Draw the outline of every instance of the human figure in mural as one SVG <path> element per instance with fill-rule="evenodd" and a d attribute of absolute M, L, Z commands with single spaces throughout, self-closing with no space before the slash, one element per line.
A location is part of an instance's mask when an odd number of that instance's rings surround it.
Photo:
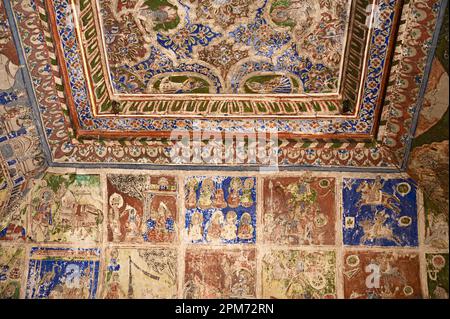
<path fill-rule="evenodd" d="M 217 276 L 217 278 L 219 278 L 223 279 L 223 284 L 225 294 L 226 293 L 230 291 L 232 283 L 231 279 L 232 277 L 233 268 L 232 261 L 227 257 L 223 258 L 221 258 L 219 266 L 219 270 Z"/>
<path fill-rule="evenodd" d="M 216 243 L 220 241 L 221 237 L 222 228 L 224 219 L 222 211 L 218 210 L 215 210 L 211 217 L 211 218 L 207 226 L 207 241 L 210 242 Z"/>
<path fill-rule="evenodd" d="M 429 245 L 433 245 L 440 248 L 444 249 L 448 247 L 449 230 L 448 217 L 445 213 L 437 214 L 430 213 L 427 216 L 428 227 L 426 227 L 425 243 Z"/>
<path fill-rule="evenodd" d="M 313 227 L 314 229 L 313 222 L 309 221 L 305 224 L 304 229 L 303 236 L 300 240 L 301 245 L 302 244 L 306 244 L 310 245 L 312 242 Z"/>
<path fill-rule="evenodd" d="M 187 197 L 185 205 L 187 209 L 193 209 L 197 207 L 197 198 L 196 191 L 198 187 L 198 183 L 196 179 L 190 179 L 187 184 Z"/>
<path fill-rule="evenodd" d="M 150 212 L 150 218 L 146 221 L 145 225 L 147 228 L 146 232 L 144 235 L 147 241 L 158 242 L 170 241 L 172 236 L 175 232 L 175 222 L 172 213 L 166 204 L 162 201 L 161 201 L 156 212 Z"/>
<path fill-rule="evenodd" d="M 71 232 L 73 235 L 77 227 L 77 225 L 75 225 L 76 220 L 75 222 L 74 214 L 76 211 L 77 205 L 75 196 L 72 191 L 68 190 L 65 190 L 65 188 L 64 184 L 62 184 L 60 189 L 63 193 L 64 192 L 62 197 L 61 198 L 61 218 L 63 222 L 71 228 Z"/>
<path fill-rule="evenodd" d="M 140 233 L 140 227 L 141 219 L 137 212 L 136 208 L 133 207 L 129 205 L 127 205 L 125 209 L 124 213 L 128 215 L 126 226 L 127 231 L 125 237 L 126 241 L 139 241 L 142 239 Z"/>
<path fill-rule="evenodd" d="M 238 237 L 242 240 L 249 240 L 253 238 L 254 228 L 252 225 L 252 219 L 250 214 L 248 213 L 244 213 L 241 217 L 238 230 Z"/>
<path fill-rule="evenodd" d="M 176 231 L 175 227 L 175 222 L 173 213 L 169 208 L 164 202 L 160 202 L 158 209 L 159 216 L 159 220 L 158 222 L 161 228 L 164 235 L 163 241 L 169 240 Z"/>
<path fill-rule="evenodd" d="M 254 179 L 252 178 L 247 178 L 244 182 L 244 183 L 242 191 L 242 195 L 240 201 L 243 207 L 249 208 L 253 206 L 254 202 L 252 196 L 252 192 L 254 185 Z"/>
<path fill-rule="evenodd" d="M 63 275 L 59 278 L 59 282 L 55 285 L 49 293 L 48 296 L 49 299 L 85 299 L 89 297 L 90 267 L 88 267 L 83 271 L 80 266 L 76 264 L 68 264 L 64 270 Z M 52 275 L 45 279 L 46 285 L 48 287 L 56 276 L 55 275 L 58 271 L 57 272 L 54 267 L 52 273 L 46 273 Z"/>
<path fill-rule="evenodd" d="M 53 223 L 52 206 L 54 194 L 50 189 L 45 189 L 41 191 L 41 195 L 38 203 L 35 210 L 37 212 L 33 215 L 32 232 L 35 238 L 43 237 L 45 241 L 48 241 L 50 237 L 49 230 Z"/>
<path fill-rule="evenodd" d="M 236 177 L 231 180 L 229 188 L 229 193 L 227 202 L 228 202 L 229 207 L 233 208 L 237 208 L 240 204 L 240 194 L 242 187 L 242 183 L 240 178 Z"/>
<path fill-rule="evenodd" d="M 222 209 L 227 207 L 227 204 L 225 200 L 224 190 L 222 188 L 218 188 L 215 193 L 214 206 L 215 208 Z"/>
<path fill-rule="evenodd" d="M 281 224 L 284 228 L 283 234 L 288 238 L 289 242 L 298 242 L 299 240 L 299 235 L 303 233 L 302 231 L 302 227 L 300 224 L 300 219 L 298 215 L 295 210 L 290 210 L 288 213 L 280 215 L 279 218 Z"/>
<path fill-rule="evenodd" d="M 162 191 L 168 191 L 170 188 L 170 183 L 168 179 L 164 177 L 160 177 L 158 181 L 159 190 Z"/>
<path fill-rule="evenodd" d="M 211 208 L 213 203 L 213 197 L 215 189 L 213 180 L 208 178 L 203 181 L 201 187 L 200 191 L 199 204 L 199 208 L 203 209 L 204 210 Z"/>
<path fill-rule="evenodd" d="M 203 216 L 200 212 L 196 211 L 198 212 L 194 212 L 191 218 L 191 222 L 189 226 L 188 232 L 188 236 L 190 240 L 194 242 L 203 240 L 203 230 L 202 226 L 203 222 Z"/>
<path fill-rule="evenodd" d="M 221 235 L 224 240 L 231 241 L 236 239 L 237 235 L 237 228 L 236 224 L 237 220 L 237 215 L 235 211 L 230 211 L 226 213 L 225 223 L 223 227 Z"/>
<path fill-rule="evenodd" d="M 280 233 L 279 231 L 275 231 L 275 228 L 279 228 L 280 227 L 280 223 L 275 223 L 275 217 L 273 213 L 271 212 L 269 212 L 264 215 L 264 221 L 265 219 L 264 226 L 264 232 L 266 236 L 272 240 L 276 239 L 274 238 L 278 233 L 278 237 Z"/>
<path fill-rule="evenodd" d="M 119 274 L 117 273 L 113 273 L 111 277 L 111 281 L 108 283 L 106 292 L 105 297 L 105 299 L 118 299 L 122 298 L 127 295 L 126 294 L 122 289 L 120 286 L 119 278 Z"/>
<path fill-rule="evenodd" d="M 118 262 L 119 253 L 117 249 L 113 249 L 111 252 L 110 256 L 110 260 L 108 266 L 108 271 L 111 272 L 116 272 L 120 270 L 120 265 Z"/>
<path fill-rule="evenodd" d="M 143 224 L 143 235 L 145 240 L 147 241 L 151 241 L 151 240 L 155 241 L 159 239 L 160 235 L 159 231 L 161 230 L 161 226 L 160 225 L 157 221 L 159 219 L 158 214 L 159 216 L 158 211 L 149 208 L 148 218 L 146 222 L 144 223 Z"/>
<path fill-rule="evenodd" d="M 120 223 L 120 219 L 124 212 L 120 211 L 124 203 L 123 198 L 122 196 L 116 193 L 116 194 L 111 195 L 110 199 L 110 203 L 109 218 L 110 226 L 113 236 L 113 241 L 115 242 L 119 242 L 122 235 L 121 227 Z"/>
<path fill-rule="evenodd" d="M 0 240 L 13 241 L 25 241 L 25 237 L 26 233 L 25 229 L 22 225 L 22 219 L 21 214 L 18 210 L 12 214 L 10 223 L 9 223 L 7 227 L 0 231 Z"/>
<path fill-rule="evenodd" d="M 315 201 L 316 197 L 316 193 L 311 188 L 310 183 L 306 180 L 301 180 L 297 183 L 289 184 L 286 188 L 280 183 L 277 184 L 277 186 L 283 189 L 285 193 L 290 195 L 289 205 L 294 211 L 292 216 L 300 216 L 304 215 L 308 213 L 307 211 L 310 207 Z"/>
<path fill-rule="evenodd" d="M 400 214 L 401 210 L 398 206 L 401 204 L 401 200 L 395 194 L 389 194 L 383 190 L 384 183 L 379 175 L 373 182 L 363 181 L 358 187 L 356 191 L 361 194 L 361 198 L 357 204 L 357 207 L 382 205 L 391 210 L 396 214 Z"/>
<path fill-rule="evenodd" d="M 390 217 L 385 210 L 375 212 L 373 220 L 368 219 L 360 222 L 361 226 L 362 226 L 364 235 L 361 238 L 360 243 L 364 244 L 368 242 L 373 242 L 377 240 L 383 239 L 395 242 L 397 245 L 401 245 L 402 243 L 401 239 L 396 235 L 395 235 L 393 230 L 386 224 Z"/>

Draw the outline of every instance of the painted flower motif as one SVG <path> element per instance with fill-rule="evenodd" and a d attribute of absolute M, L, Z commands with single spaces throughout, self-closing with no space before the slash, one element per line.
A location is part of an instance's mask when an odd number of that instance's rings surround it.
<path fill-rule="evenodd" d="M 304 1 L 300 1 L 301 5 L 296 1 L 287 0 L 286 2 L 272 3 L 271 16 L 273 22 L 278 25 L 291 28 L 293 36 L 293 40 L 304 57 L 316 64 L 322 64 L 334 69 L 338 69 L 342 58 L 342 53 L 344 46 L 345 31 L 348 20 L 348 1 L 343 0 L 314 2 Z"/>
<path fill-rule="evenodd" d="M 315 65 L 309 72 L 305 73 L 305 77 L 303 78 L 304 82 L 304 86 L 305 92 L 314 93 L 321 93 L 333 91 L 337 88 L 337 78 L 335 77 L 333 72 L 324 66 L 320 65 Z"/>
<path fill-rule="evenodd" d="M 131 14 L 124 15 L 118 20 L 114 18 L 111 6 L 104 6 L 102 12 L 103 12 L 104 22 L 103 26 L 104 28 L 106 48 L 109 62 L 112 65 L 131 63 L 136 63 L 147 55 L 147 51 L 144 38 L 145 34 L 141 32 L 134 18 Z"/>
<path fill-rule="evenodd" d="M 291 41 L 291 37 L 288 32 L 281 32 L 277 31 L 271 26 L 261 17 L 257 17 L 254 23 L 240 26 L 229 34 L 237 42 L 253 48 L 259 56 L 271 57 L 283 47 Z"/>
<path fill-rule="evenodd" d="M 433 266 L 437 269 L 439 269 L 439 270 L 444 268 L 446 263 L 445 258 L 441 255 L 437 255 L 433 257 L 432 262 Z"/>
<path fill-rule="evenodd" d="M 234 66 L 236 63 L 249 56 L 248 50 L 244 50 L 236 48 L 233 44 L 227 43 L 225 40 L 216 45 L 210 46 L 200 51 L 199 52 L 199 58 L 206 62 L 207 62 L 216 67 L 221 71 L 221 76 L 225 79 L 232 66 Z"/>
<path fill-rule="evenodd" d="M 207 46 L 213 39 L 220 36 L 222 34 L 214 32 L 210 27 L 204 25 L 198 24 L 192 24 L 186 26 L 178 31 L 175 35 L 171 36 L 158 33 L 157 38 L 158 43 L 163 47 L 172 51 L 177 55 L 177 58 L 181 59 L 192 58 L 193 47 L 199 45 L 203 46 Z"/>

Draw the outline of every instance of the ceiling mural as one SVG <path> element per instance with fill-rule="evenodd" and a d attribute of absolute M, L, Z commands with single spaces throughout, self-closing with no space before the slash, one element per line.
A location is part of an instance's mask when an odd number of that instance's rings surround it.
<path fill-rule="evenodd" d="M 448 179 L 448 0 L 0 0 L 0 265 L 0 298 L 51 299 L 215 298 L 326 299 L 449 299 Z"/>
<path fill-rule="evenodd" d="M 193 6 L 184 5 L 185 20 L 173 36 L 157 31 L 153 43 L 144 44 L 146 37 L 138 15 L 125 24 L 126 10 L 133 2 L 118 8 L 112 2 L 96 8 L 97 2 L 84 0 L 77 3 L 56 0 L 48 1 L 50 26 L 56 39 L 58 56 L 62 61 L 62 74 L 70 111 L 80 136 L 102 135 L 104 131 L 126 131 L 126 135 L 169 136 L 172 129 L 195 127 L 192 118 L 200 121 L 207 131 L 226 132 L 233 126 L 233 131 L 245 131 L 250 124 L 260 131 L 265 130 L 271 121 L 277 130 L 287 135 L 329 135 L 358 136 L 371 134 L 374 129 L 387 74 L 401 3 L 397 1 L 374 2 L 380 12 L 375 18 L 372 11 L 366 13 L 368 2 L 355 0 L 349 41 L 362 41 L 361 46 L 354 45 L 347 51 L 332 41 L 338 40 L 345 47 L 350 5 L 338 1 L 334 6 L 326 2 L 319 8 L 319 18 L 303 15 L 303 26 L 318 20 L 315 32 L 302 30 L 302 25 L 290 28 L 277 26 L 267 14 L 273 9 L 266 0 L 255 14 L 226 34 L 213 31 L 216 27 L 191 22 L 190 12 Z M 219 66 L 222 60 L 231 56 L 233 69 Z M 344 63 L 346 73 L 356 76 L 357 86 L 349 88 L 356 79 L 342 78 Z M 286 120 L 281 124 L 273 120 L 284 117 L 305 119 L 299 120 Z M 239 50 L 238 57 L 232 53 L 219 53 L 223 50 Z M 356 14 L 365 14 L 364 23 L 356 19 Z M 210 127 L 210 118 L 215 118 L 216 126 Z M 345 106 L 350 114 L 341 116 Z M 235 121 L 216 118 L 239 118 Z M 176 45 L 177 37 L 185 39 Z M 327 22 L 327 17 L 339 17 Z M 96 22 L 97 11 L 102 15 Z M 373 30 L 368 31 L 367 20 Z M 334 40 L 317 42 L 325 38 Z M 204 93 L 193 97 L 191 93 Z M 350 59 L 345 63 L 344 54 Z"/>
<path fill-rule="evenodd" d="M 0 228 L 4 228 L 5 224 L 16 218 L 24 195 L 30 190 L 30 180 L 45 170 L 47 165 L 44 153 L 32 112 L 31 101 L 28 97 L 20 61 L 13 38 L 3 2 L 0 2 Z M 4 236 L 0 233 L 0 240 Z"/>
<path fill-rule="evenodd" d="M 32 3 L 13 1 L 10 8 L 16 19 L 14 26 L 21 39 L 39 109 L 52 161 L 56 163 L 87 163 L 186 164 L 234 166 L 238 165 L 257 166 L 267 164 L 259 154 L 275 153 L 277 166 L 343 167 L 397 170 L 404 167 L 414 118 L 418 110 L 415 102 L 419 96 L 435 27 L 441 11 L 438 0 L 416 0 L 405 3 L 393 0 L 361 1 L 258 1 L 250 3 L 231 1 L 239 10 L 229 11 L 228 2 L 192 1 L 145 2 L 141 1 L 36 0 Z M 263 83 L 297 83 L 302 92 L 293 93 L 279 92 L 252 94 L 245 92 L 228 94 L 215 91 L 191 93 L 173 91 L 179 85 L 205 85 L 213 80 L 192 70 L 179 77 L 169 68 L 195 62 L 214 74 L 222 88 L 226 88 L 234 68 L 247 63 L 248 69 L 243 79 L 248 82 L 247 89 L 267 87 Z M 342 79 L 334 92 L 306 93 L 303 78 L 276 65 L 285 58 L 288 65 L 297 69 L 307 60 L 314 65 L 321 65 Z M 259 52 L 254 40 L 237 40 L 235 31 L 255 24 L 259 16 L 260 26 L 284 34 L 289 40 L 284 46 L 271 46 L 270 58 Z M 177 55 L 168 44 L 187 25 L 208 28 L 214 36 L 202 44 L 193 41 L 189 58 Z M 174 133 L 201 132 L 202 155 L 197 159 L 191 143 L 184 144 L 172 137 Z M 141 43 L 136 54 L 125 54 L 122 60 L 117 47 L 130 31 L 134 31 L 126 40 Z M 234 61 L 231 68 L 217 67 L 221 49 L 243 51 L 242 56 L 225 55 Z M 117 72 L 132 69 L 137 72 L 132 79 L 145 79 L 136 87 L 129 78 L 126 82 L 131 88 L 115 85 L 121 77 Z M 278 141 L 238 140 L 236 136 L 259 133 L 277 133 Z M 325 47 L 308 48 L 307 39 L 328 37 L 319 30 L 324 24 L 331 33 L 329 42 L 320 41 Z M 229 133 L 236 139 L 231 145 L 216 144 L 208 138 L 208 134 L 220 138 Z M 248 153 L 238 154 L 240 148 L 254 150 L 255 158 Z M 162 64 L 164 68 L 148 67 L 147 61 Z M 145 92 L 162 86 L 169 92 Z M 265 65 L 262 70 L 255 69 L 254 60 Z M 291 14 L 300 17 L 293 24 Z M 258 80 L 251 80 L 254 69 Z M 340 45 L 331 42 L 341 37 Z"/>
<path fill-rule="evenodd" d="M 342 62 L 345 53 L 346 33 L 350 20 L 350 0 L 330 1 L 254 1 L 242 0 L 216 1 L 210 0 L 186 1 L 163 0 L 159 1 L 99 1 L 100 21 L 100 37 L 104 39 L 105 58 L 110 75 L 114 93 L 129 94 L 181 94 L 185 93 L 256 94 L 329 93 L 337 93 L 341 76 Z M 299 67 L 294 71 L 285 61 L 290 51 L 299 57 Z M 270 71 L 265 65 L 272 66 Z"/>

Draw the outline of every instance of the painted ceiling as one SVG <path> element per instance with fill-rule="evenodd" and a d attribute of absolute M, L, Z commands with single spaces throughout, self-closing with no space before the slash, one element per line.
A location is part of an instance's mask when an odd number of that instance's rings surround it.
<path fill-rule="evenodd" d="M 258 167 L 267 164 L 260 154 L 275 153 L 277 166 L 288 168 L 310 167 L 385 170 L 401 170 L 405 167 L 422 95 L 437 25 L 441 13 L 439 0 L 402 1 L 398 0 L 259 0 L 255 1 L 237 0 L 129 0 L 38 0 L 31 2 L 13 1 L 5 6 L 12 24 L 14 45 L 23 48 L 20 55 L 29 70 L 25 82 L 36 98 L 36 115 L 49 162 L 59 165 L 99 163 L 149 165 L 249 166 Z M 200 156 L 182 137 L 196 135 L 202 148 Z M 259 135 L 276 136 L 261 141 Z M 238 153 L 242 147 L 248 152 Z"/>
<path fill-rule="evenodd" d="M 349 26 L 351 1 L 345 0 L 329 2 L 307 1 L 251 1 L 241 0 L 219 1 L 183 1 L 163 0 L 159 1 L 99 1 L 98 7 L 92 7 L 98 18 L 97 31 L 103 41 L 103 59 L 109 72 L 113 94 L 130 95 L 173 94 L 309 94 L 338 93 L 342 74 L 342 64 L 345 53 L 346 33 Z M 289 63 L 294 56 L 298 58 L 297 65 Z"/>
<path fill-rule="evenodd" d="M 211 0 L 200 1 L 0 0 L 0 265 L 0 298 L 303 298 L 427 298 L 448 299 L 449 134 L 448 127 L 448 0 L 275 0 L 271 1 Z M 378 265 L 382 276 L 367 271 Z"/>

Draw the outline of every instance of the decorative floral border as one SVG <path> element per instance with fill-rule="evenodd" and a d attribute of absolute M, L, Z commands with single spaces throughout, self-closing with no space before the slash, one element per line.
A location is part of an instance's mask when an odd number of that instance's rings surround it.
<path fill-rule="evenodd" d="M 76 24 L 67 13 L 71 3 L 67 0 L 46 0 L 47 5 L 52 6 L 49 10 L 49 17 L 52 29 L 58 33 L 56 40 L 58 48 L 60 42 L 62 50 L 57 50 L 59 57 L 63 59 L 62 70 L 64 81 L 70 89 L 66 88 L 70 110 L 78 136 L 110 136 L 112 131 L 124 136 L 170 136 L 171 132 L 181 128 L 189 130 L 195 129 L 198 124 L 202 130 L 217 132 L 234 132 L 239 133 L 248 132 L 249 123 L 252 123 L 252 131 L 265 132 L 276 130 L 279 134 L 286 135 L 316 137 L 338 136 L 360 138 L 375 132 L 379 104 L 385 81 L 393 32 L 396 23 L 400 2 L 395 0 L 383 0 L 378 3 L 382 22 L 375 26 L 372 37 L 362 105 L 356 118 L 307 119 L 297 120 L 283 119 L 279 118 L 264 120 L 252 118 L 235 120 L 231 119 L 216 119 L 200 118 L 195 120 L 180 118 L 172 119 L 166 118 L 154 119 L 131 117 L 99 117 L 95 115 L 87 86 L 87 81 L 83 68 L 84 62 L 80 53 L 79 43 L 76 34 Z"/>
<path fill-rule="evenodd" d="M 409 144 L 414 116 L 418 110 L 418 100 L 429 55 L 432 50 L 433 37 L 444 0 L 411 0 L 404 5 L 392 68 L 386 95 L 379 134 L 376 142 L 369 144 L 343 140 L 338 141 L 304 140 L 282 139 L 279 146 L 278 160 L 281 167 L 327 167 L 387 169 L 397 170 L 402 169 Z M 14 0 L 14 10 L 27 59 L 37 99 L 41 106 L 41 113 L 54 163 L 107 163 L 171 165 L 170 154 L 175 142 L 158 139 L 138 140 L 76 140 L 71 126 L 62 86 L 59 69 L 50 35 L 46 13 L 41 0 L 35 0 L 31 8 L 24 1 Z M 259 166 L 265 164 L 257 161 L 253 163 L 244 157 L 240 163 L 219 163 L 214 166 Z M 204 162 L 200 162 L 195 165 L 209 165 Z M 210 121 L 212 127 L 215 122 Z M 270 144 L 264 146 L 270 148 Z"/>

